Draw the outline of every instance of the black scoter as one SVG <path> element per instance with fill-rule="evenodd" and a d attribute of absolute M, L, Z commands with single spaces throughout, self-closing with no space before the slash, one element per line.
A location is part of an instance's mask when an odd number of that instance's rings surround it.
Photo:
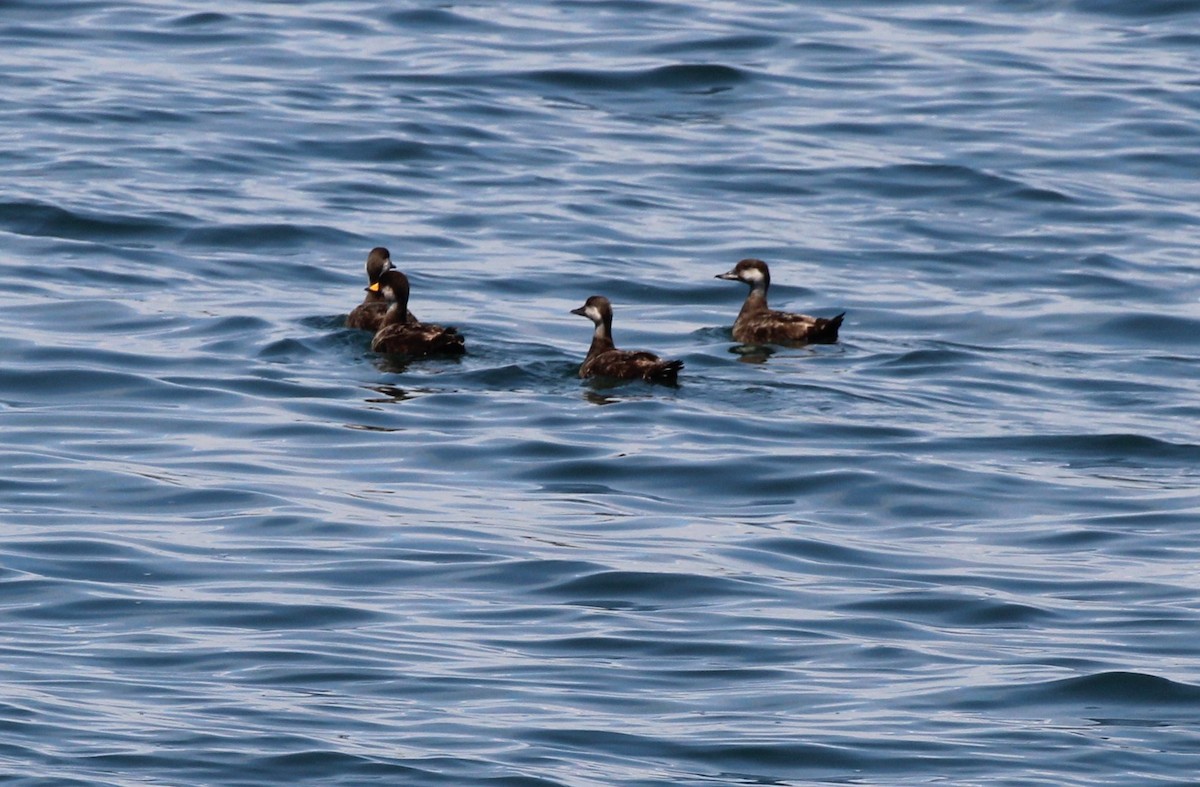
<path fill-rule="evenodd" d="M 383 273 L 394 268 L 386 247 L 376 247 L 370 251 L 366 263 L 366 270 L 370 285 L 366 288 L 367 294 L 362 303 L 351 311 L 345 322 L 346 327 L 366 330 L 377 331 L 383 322 L 384 315 L 388 308 L 386 298 L 376 289 L 372 289 L 371 285 L 375 285 Z M 410 311 L 406 316 L 409 322 L 417 323 L 416 317 Z"/>
<path fill-rule="evenodd" d="M 571 313 L 587 317 L 594 323 L 595 330 L 587 356 L 579 371 L 580 378 L 601 377 L 628 380 L 634 379 L 671 384 L 676 384 L 679 370 L 684 366 L 681 360 L 661 360 L 656 354 L 645 351 L 624 351 L 616 348 L 612 339 L 612 306 L 607 298 L 598 295 L 589 297 L 583 306 L 573 309 Z"/>
<path fill-rule="evenodd" d="M 381 293 L 389 305 L 381 326 L 374 336 L 371 347 L 375 352 L 416 357 L 435 355 L 457 356 L 465 352 L 464 338 L 458 333 L 456 328 L 407 320 L 407 306 L 410 290 L 407 276 L 399 270 L 391 269 L 381 274 L 377 282 L 370 287 Z"/>
<path fill-rule="evenodd" d="M 750 258 L 739 261 L 733 269 L 715 277 L 720 279 L 743 282 L 750 286 L 750 291 L 734 323 L 732 332 L 735 340 L 748 344 L 782 343 L 786 344 L 835 343 L 838 339 L 838 332 L 845 316 L 844 312 L 830 318 L 815 317 L 803 314 L 775 311 L 768 308 L 767 293 L 770 283 L 769 267 L 762 260 Z"/>

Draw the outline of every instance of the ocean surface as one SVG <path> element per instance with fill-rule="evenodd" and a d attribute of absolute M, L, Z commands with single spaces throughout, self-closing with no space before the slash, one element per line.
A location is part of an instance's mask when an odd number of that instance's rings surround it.
<path fill-rule="evenodd" d="M 501 787 L 724 785 L 1188 785 L 1200 783 L 1200 1 L 1030 0 L 979 3 L 565 0 L 509 3 L 0 0 L 0 782 L 15 785 L 494 785 Z M 370 335 L 341 325 L 363 294 L 366 252 L 382 244 L 411 279 L 413 312 L 467 337 L 463 359 L 407 361 L 370 352 Z M 773 307 L 847 318 L 837 345 L 739 347 L 730 331 L 746 287 L 713 277 L 752 255 L 771 264 Z M 614 301 L 616 343 L 684 361 L 679 386 L 579 381 L 592 325 L 569 311 L 595 293 Z"/>

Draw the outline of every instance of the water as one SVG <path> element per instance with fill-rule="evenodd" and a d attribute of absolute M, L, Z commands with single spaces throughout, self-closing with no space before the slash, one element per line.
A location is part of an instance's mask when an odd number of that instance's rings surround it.
<path fill-rule="evenodd" d="M 1200 532 L 1200 273 L 1200 36 L 1200 4 L 1186 0 L 981 3 L 569 2 L 479 5 L 354 3 L 27 2 L 0 2 L 0 338 L 0 533 L 0 772 L 17 785 L 248 784 L 572 785 L 848 784 L 1192 784 L 1200 768 Z M 366 251 L 382 243 L 413 281 L 413 312 L 461 328 L 470 351 L 462 360 L 403 363 L 371 354 L 368 335 L 340 327 L 361 294 Z M 847 318 L 838 345 L 739 353 L 728 333 L 745 288 L 712 278 L 746 255 L 772 263 L 773 306 Z M 616 341 L 686 362 L 679 387 L 582 384 L 576 377 L 591 325 L 568 311 L 596 292 L 614 300 Z"/>

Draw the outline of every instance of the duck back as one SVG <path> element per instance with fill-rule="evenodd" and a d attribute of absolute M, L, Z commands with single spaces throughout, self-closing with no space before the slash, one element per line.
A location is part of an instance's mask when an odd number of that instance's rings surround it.
<path fill-rule="evenodd" d="M 382 324 L 388 305 L 382 298 L 374 301 L 367 300 L 356 307 L 349 313 L 345 322 L 346 328 L 359 329 L 377 331 Z"/>
<path fill-rule="evenodd" d="M 661 359 L 655 354 L 644 351 L 625 351 L 614 349 L 589 356 L 581 367 L 580 378 L 601 377 L 629 380 L 641 379 L 648 382 L 676 384 L 678 373 L 683 366 L 682 361 Z"/>
<path fill-rule="evenodd" d="M 348 328 L 377 331 L 383 326 L 385 316 L 388 309 L 388 303 L 383 298 L 376 300 L 368 299 L 353 309 L 347 317 L 345 324 Z M 406 317 L 406 321 L 414 324 L 418 322 L 416 316 L 409 310 Z"/>
<path fill-rule="evenodd" d="M 813 317 L 802 314 L 765 310 L 740 315 L 732 328 L 735 341 L 746 343 L 791 343 L 796 344 L 819 343 L 837 343 L 838 333 L 845 316 L 844 312 L 831 318 Z"/>
<path fill-rule="evenodd" d="M 381 353 L 420 357 L 434 355 L 456 356 L 465 353 L 465 339 L 458 333 L 456 328 L 424 323 L 399 323 L 384 326 L 377 331 L 372 342 L 372 350 Z"/>

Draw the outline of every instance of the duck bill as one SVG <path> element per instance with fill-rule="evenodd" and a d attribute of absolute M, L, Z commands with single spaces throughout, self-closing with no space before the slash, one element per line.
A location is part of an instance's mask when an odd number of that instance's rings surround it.
<path fill-rule="evenodd" d="M 738 281 L 739 279 L 734 271 L 730 271 L 725 273 L 716 275 L 715 278 L 725 280 Z"/>
<path fill-rule="evenodd" d="M 380 292 L 380 286 L 378 282 L 374 282 L 364 289 L 367 291 L 376 293 Z"/>
<path fill-rule="evenodd" d="M 585 311 L 586 307 L 582 306 L 577 308 L 570 310 L 570 313 L 577 315 L 583 316 L 587 316 Z"/>

